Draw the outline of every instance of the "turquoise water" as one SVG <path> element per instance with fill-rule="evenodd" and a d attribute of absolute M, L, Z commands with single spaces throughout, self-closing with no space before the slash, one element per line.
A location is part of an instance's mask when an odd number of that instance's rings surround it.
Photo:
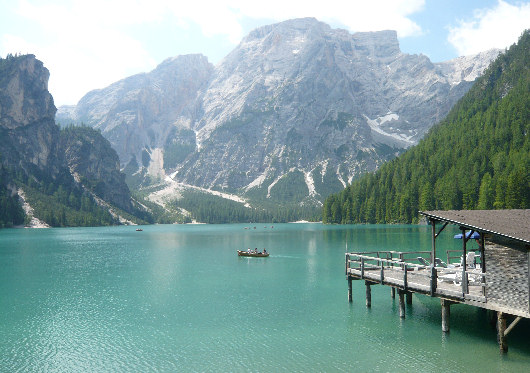
<path fill-rule="evenodd" d="M 489 324 L 485 312 L 475 308 L 461 305 L 451 307 L 451 333 L 442 334 L 439 300 L 416 295 L 404 319 L 400 319 L 397 300 L 391 300 L 389 287 L 372 286 L 372 309 L 364 306 L 364 283 L 353 281 L 354 303 L 347 303 L 347 282 L 344 275 L 344 255 L 346 243 L 349 251 L 378 250 L 430 250 L 430 229 L 425 226 L 325 226 L 318 224 L 280 224 L 273 227 L 261 225 L 246 230 L 244 225 L 171 225 L 145 226 L 143 232 L 136 232 L 134 227 L 0 230 L 0 372 L 172 372 L 177 371 L 294 372 L 527 372 L 530 368 L 529 322 L 525 319 L 509 334 L 509 353 L 504 356 L 499 355 L 495 331 Z M 249 247 L 267 248 L 272 255 L 268 258 L 239 258 L 235 250 Z M 439 250 L 460 249 L 459 242 L 451 238 L 454 231 L 448 227 L 438 240 Z"/>

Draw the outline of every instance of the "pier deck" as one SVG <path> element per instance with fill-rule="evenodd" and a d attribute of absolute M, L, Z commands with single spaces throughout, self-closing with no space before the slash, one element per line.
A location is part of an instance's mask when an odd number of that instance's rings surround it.
<path fill-rule="evenodd" d="M 522 318 L 530 318 L 530 210 L 472 210 L 420 211 L 431 227 L 431 250 L 411 252 L 381 251 L 354 253 L 346 253 L 346 274 L 348 282 L 348 300 L 352 302 L 352 280 L 364 280 L 366 287 L 366 306 L 371 307 L 371 285 L 378 284 L 391 286 L 393 298 L 397 290 L 399 294 L 400 317 L 405 318 L 405 295 L 408 304 L 412 304 L 412 292 L 440 298 L 442 310 L 442 332 L 449 332 L 450 305 L 457 303 L 466 304 L 497 312 L 497 331 L 500 350 L 505 353 L 508 349 L 506 337 Z M 448 224 L 458 225 L 462 233 L 453 237 L 462 241 L 462 251 L 447 250 L 447 265 L 437 257 L 436 239 L 444 230 Z M 478 255 L 473 251 L 468 252 L 467 243 L 471 239 L 476 240 L 479 245 Z M 441 228 L 436 229 L 437 223 L 442 223 Z"/>
<path fill-rule="evenodd" d="M 462 267 L 446 268 L 420 265 L 405 257 L 408 255 L 428 254 L 430 252 L 406 252 L 381 251 L 377 252 L 355 253 L 346 253 L 346 273 L 348 280 L 348 296 L 350 300 L 352 296 L 351 280 L 364 280 L 368 286 L 378 284 L 386 285 L 405 293 L 418 293 L 450 301 L 454 303 L 461 303 L 496 311 L 501 311 L 512 315 L 530 318 L 530 312 L 507 306 L 487 297 L 487 288 L 490 275 L 479 268 L 466 268 L 465 271 Z"/>

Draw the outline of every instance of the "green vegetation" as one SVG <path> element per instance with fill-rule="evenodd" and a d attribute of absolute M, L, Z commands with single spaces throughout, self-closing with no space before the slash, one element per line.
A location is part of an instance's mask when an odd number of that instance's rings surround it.
<path fill-rule="evenodd" d="M 163 160 L 165 169 L 171 169 L 176 167 L 185 160 L 187 156 L 195 150 L 196 146 L 195 139 L 195 133 L 191 130 L 174 128 L 169 135 L 164 148 Z"/>
<path fill-rule="evenodd" d="M 0 228 L 23 224 L 25 215 L 16 195 L 13 196 L 6 184 L 8 172 L 0 163 Z"/>
<path fill-rule="evenodd" d="M 191 212 L 192 218 L 200 222 L 211 223 L 225 223 L 264 222 L 275 223 L 295 221 L 302 217 L 308 220 L 315 221 L 319 219 L 318 210 L 313 207 L 295 206 L 276 206 L 268 208 L 249 208 L 238 202 L 229 200 L 213 195 L 196 192 L 185 192 L 180 200 L 176 201 L 176 206 Z"/>
<path fill-rule="evenodd" d="M 287 203 L 291 201 L 300 201 L 310 193 L 305 182 L 304 175 L 301 171 L 296 170 L 286 174 L 281 177 L 278 181 L 271 189 L 270 193 L 272 199 L 280 202 L 281 203 Z"/>
<path fill-rule="evenodd" d="M 523 33 L 518 43 L 497 58 L 470 90 L 455 106 L 443 121 L 431 129 L 426 137 L 417 145 L 390 162 L 383 165 L 377 172 L 369 174 L 357 180 L 340 193 L 332 195 L 326 200 L 323 209 L 323 223 L 371 223 L 416 222 L 418 218 L 417 210 L 443 209 L 491 209 L 530 208 L 530 100 L 530 30 Z"/>

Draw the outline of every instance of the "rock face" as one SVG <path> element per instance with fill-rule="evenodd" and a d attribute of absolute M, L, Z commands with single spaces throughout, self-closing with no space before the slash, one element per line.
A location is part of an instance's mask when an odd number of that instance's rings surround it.
<path fill-rule="evenodd" d="M 151 154 L 152 149 L 165 147 L 169 132 L 185 130 L 191 128 L 197 109 L 197 94 L 204 89 L 213 71 L 213 67 L 203 55 L 187 55 L 167 59 L 151 72 L 132 76 L 117 82 L 106 88 L 90 92 L 82 98 L 76 106 L 62 108 L 57 115 L 57 121 L 63 125 L 71 122 L 82 123 L 101 130 L 102 134 L 110 141 L 120 157 L 122 164 L 126 164 L 133 158 L 141 161 L 144 150 Z"/>
<path fill-rule="evenodd" d="M 125 182 L 125 174 L 121 173 L 118 155 L 112 148 L 109 142 L 97 131 L 89 127 L 73 127 L 61 130 L 60 148 L 64 154 L 66 162 L 72 175 L 102 199 L 128 212 L 133 212 L 133 207 L 131 201 L 129 188 Z"/>
<path fill-rule="evenodd" d="M 100 128 L 118 152 L 123 166 L 133 158 L 143 158 L 139 165 L 171 173 L 175 180 L 201 187 L 226 191 L 260 200 L 285 200 L 285 190 L 299 202 L 317 204 L 330 193 L 339 190 L 361 173 L 373 170 L 419 140 L 431 126 L 444 117 L 452 106 L 470 87 L 474 78 L 481 73 L 498 51 L 436 64 L 423 55 L 410 55 L 401 53 L 395 31 L 355 33 L 333 28 L 312 18 L 292 20 L 260 28 L 251 32 L 215 69 L 201 56 L 182 56 L 164 62 L 151 73 L 132 77 L 116 83 L 105 89 L 88 93 L 75 108 L 61 109 L 58 117 L 67 120 L 83 120 L 86 124 Z M 169 88 L 153 76 L 164 76 L 173 83 Z M 162 148 L 164 165 L 158 152 L 153 158 L 153 148 Z M 189 67 L 189 59 L 194 60 L 193 69 Z"/>
<path fill-rule="evenodd" d="M 9 56 L 5 59 L 0 59 L 0 172 L 0 187 L 16 190 L 21 194 L 26 187 L 34 189 L 45 196 L 50 196 L 58 190 L 78 196 L 84 193 L 84 187 L 89 189 L 105 202 L 133 213 L 130 191 L 124 181 L 125 175 L 119 171 L 119 158 L 106 139 L 96 130 L 89 128 L 69 128 L 61 131 L 55 123 L 56 109 L 47 88 L 49 72 L 32 54 L 22 56 Z M 65 208 L 80 208 L 73 203 L 69 205 L 68 198 L 49 205 L 46 197 L 39 200 L 39 208 L 52 216 Z"/>
<path fill-rule="evenodd" d="M 49 73 L 42 63 L 36 59 L 34 55 L 26 55 L 19 57 L 9 57 L 0 61 L 0 146 L 1 162 L 5 165 L 12 167 L 19 167 L 37 172 L 45 172 L 55 177 L 59 171 L 60 165 L 60 156 L 57 150 L 55 139 L 59 136 L 59 129 L 55 124 L 55 116 L 56 110 L 52 97 L 47 88 Z"/>

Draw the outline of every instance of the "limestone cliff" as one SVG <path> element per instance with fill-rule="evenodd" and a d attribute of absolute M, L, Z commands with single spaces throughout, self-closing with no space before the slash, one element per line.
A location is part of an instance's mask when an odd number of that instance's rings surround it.
<path fill-rule="evenodd" d="M 56 107 L 54 106 L 53 99 L 47 88 L 49 75 L 48 71 L 34 55 L 26 55 L 18 57 L 10 57 L 0 60 L 0 151 L 2 157 L 1 162 L 5 165 L 19 167 L 30 172 L 43 172 L 55 178 L 59 172 L 61 162 L 56 141 L 60 130 L 55 124 Z"/>
<path fill-rule="evenodd" d="M 331 27 L 312 18 L 285 21 L 254 30 L 214 68 L 201 56 L 181 56 L 166 61 L 150 73 L 137 75 L 118 82 L 104 89 L 90 92 L 74 107 L 61 109 L 58 117 L 62 121 L 80 121 L 100 129 L 118 152 L 123 167 L 134 157 L 142 170 L 152 170 L 159 176 L 164 172 L 178 182 L 208 189 L 229 192 L 254 200 L 281 202 L 296 194 L 292 201 L 317 205 L 331 192 L 340 190 L 360 174 L 374 169 L 420 140 L 430 127 L 443 118 L 454 104 L 471 86 L 475 77 L 481 74 L 498 51 L 436 64 L 423 55 L 411 55 L 401 52 L 395 31 L 351 33 Z"/>
<path fill-rule="evenodd" d="M 64 153 L 66 162 L 74 178 L 92 191 L 100 198 L 128 212 L 133 212 L 129 189 L 125 182 L 125 175 L 120 172 L 119 158 L 108 141 L 97 131 L 89 127 L 72 127 L 61 130 L 60 149 Z"/>
<path fill-rule="evenodd" d="M 34 55 L 10 56 L 0 60 L 0 199 L 10 205 L 19 204 L 19 208 L 0 206 L 0 225 L 20 224 L 20 203 L 13 199 L 17 194 L 25 204 L 25 211 L 31 211 L 43 221 L 53 226 L 113 224 L 118 222 L 119 217 L 109 212 L 109 206 L 116 206 L 132 214 L 140 212 L 132 206 L 130 193 L 119 170 L 119 160 L 116 153 L 97 130 L 68 128 L 62 131 L 55 123 L 56 109 L 47 88 L 49 72 Z"/>

